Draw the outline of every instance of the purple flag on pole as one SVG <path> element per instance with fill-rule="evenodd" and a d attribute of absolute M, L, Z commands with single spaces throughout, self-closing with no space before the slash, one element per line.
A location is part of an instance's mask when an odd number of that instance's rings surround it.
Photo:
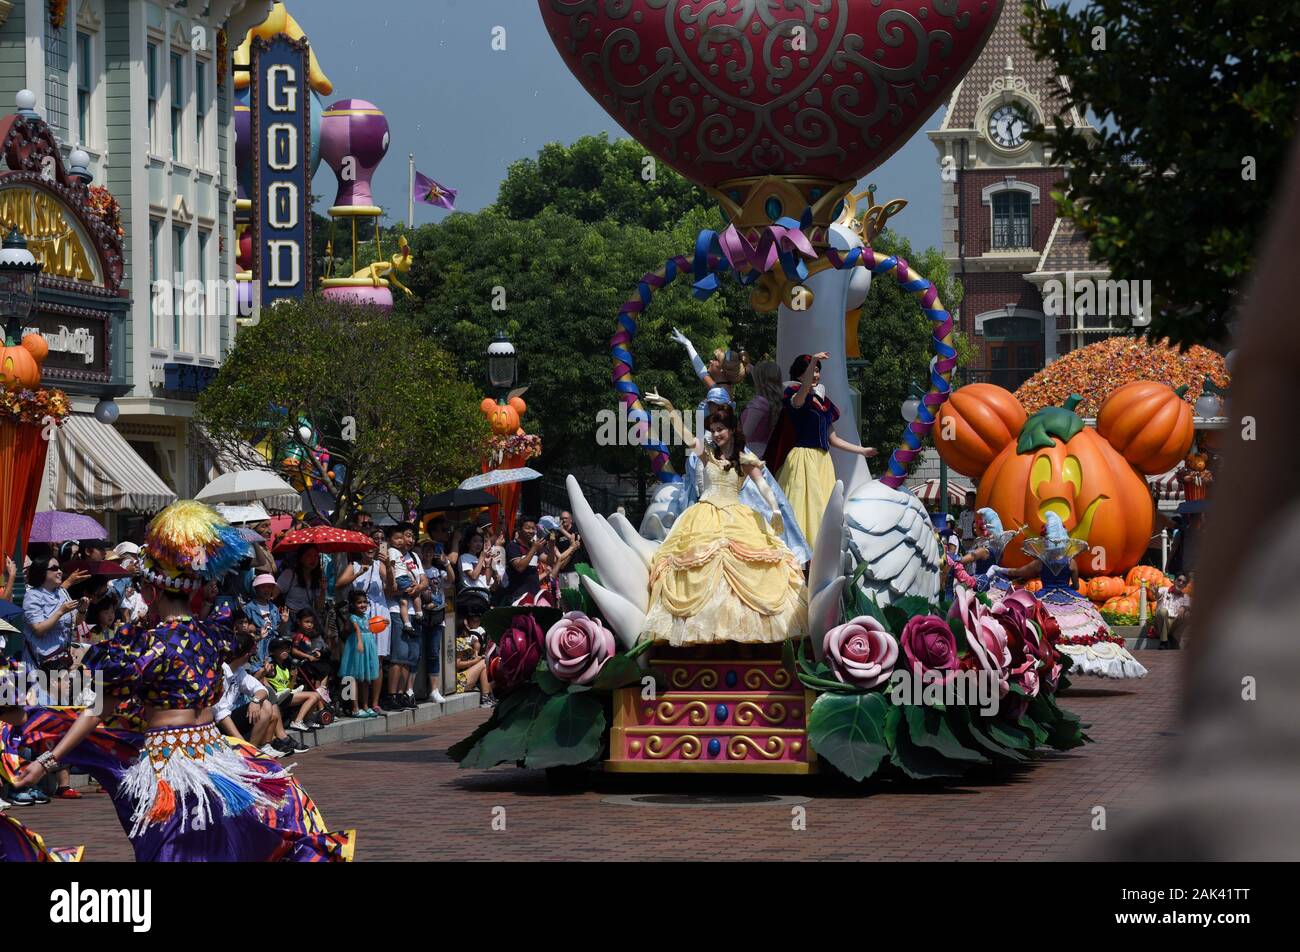
<path fill-rule="evenodd" d="M 413 198 L 417 201 L 454 211 L 454 203 L 458 193 L 457 190 L 445 187 L 416 170 L 413 186 Z"/>

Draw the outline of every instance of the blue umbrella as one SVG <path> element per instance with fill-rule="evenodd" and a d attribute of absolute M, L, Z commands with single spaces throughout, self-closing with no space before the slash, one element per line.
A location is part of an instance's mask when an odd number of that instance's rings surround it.
<path fill-rule="evenodd" d="M 10 601 L 6 600 L 0 599 L 0 619 L 6 620 L 13 617 L 23 615 L 22 608 Z"/>

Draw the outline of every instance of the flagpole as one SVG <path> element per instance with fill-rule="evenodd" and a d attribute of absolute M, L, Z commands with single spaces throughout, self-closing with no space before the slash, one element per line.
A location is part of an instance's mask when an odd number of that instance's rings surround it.
<path fill-rule="evenodd" d="M 408 153 L 408 210 L 407 223 L 408 231 L 413 229 L 414 184 L 414 173 L 415 169 L 413 153 Z"/>

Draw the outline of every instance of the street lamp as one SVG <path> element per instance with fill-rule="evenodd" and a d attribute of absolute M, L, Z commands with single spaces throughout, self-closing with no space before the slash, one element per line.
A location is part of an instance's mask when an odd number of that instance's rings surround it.
<path fill-rule="evenodd" d="M 38 276 L 43 267 L 28 250 L 26 240 L 17 228 L 13 226 L 0 248 L 0 313 L 6 320 L 7 343 L 12 346 L 20 342 L 23 328 L 32 311 L 36 301 Z"/>
<path fill-rule="evenodd" d="M 502 330 L 498 332 L 487 348 L 488 377 L 491 385 L 503 393 L 507 392 L 515 386 L 517 370 L 517 357 L 515 347 Z"/>

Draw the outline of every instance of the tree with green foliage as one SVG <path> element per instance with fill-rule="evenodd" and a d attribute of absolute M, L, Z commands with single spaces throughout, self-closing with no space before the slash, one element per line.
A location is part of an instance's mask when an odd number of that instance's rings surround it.
<path fill-rule="evenodd" d="M 1296 124 L 1295 110 L 1300 87 L 1300 7 L 1261 0 L 1096 0 L 1084 7 L 1025 3 L 1030 22 L 1025 34 L 1036 54 L 1070 83 L 1055 106 L 1062 115 L 1069 107 L 1092 112 L 1101 124 L 1097 133 L 1065 125 L 1059 115 L 1052 128 L 1034 133 L 1067 169 L 1065 191 L 1054 195 L 1064 213 L 1088 236 L 1093 257 L 1108 264 L 1114 280 L 1150 280 L 1156 309 L 1147 334 L 1183 345 L 1224 343 L 1243 277 L 1250 273 Z"/>
<path fill-rule="evenodd" d="M 300 301 L 285 301 L 263 310 L 259 322 L 242 328 L 214 383 L 201 394 L 195 410 L 195 425 L 222 458 L 244 467 L 269 469 L 289 478 L 297 475 L 284 459 L 309 459 L 317 439 L 330 453 L 330 469 L 335 472 L 339 504 L 333 522 L 343 524 L 368 500 L 394 496 L 409 505 L 425 494 L 451 488 L 481 467 L 480 448 L 489 431 L 478 406 L 483 396 L 462 378 L 448 353 L 406 318 L 313 296 Z M 309 421 L 315 432 L 301 427 L 298 421 Z M 270 462 L 255 446 L 269 450 Z"/>

